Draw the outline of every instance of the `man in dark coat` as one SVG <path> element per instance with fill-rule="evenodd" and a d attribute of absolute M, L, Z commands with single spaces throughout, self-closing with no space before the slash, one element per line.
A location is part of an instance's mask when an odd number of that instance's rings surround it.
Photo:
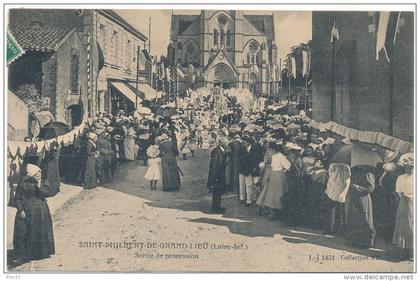
<path fill-rule="evenodd" d="M 255 194 L 253 194 L 254 186 L 256 180 L 258 180 L 259 172 L 259 164 L 263 158 L 263 153 L 258 144 L 256 144 L 252 138 L 248 136 L 244 136 L 242 139 L 244 144 L 240 154 L 239 178 L 240 190 L 240 199 L 242 204 L 246 202 L 246 206 L 250 206 L 255 199 Z"/>
<path fill-rule="evenodd" d="M 221 201 L 222 195 L 225 189 L 226 179 L 225 181 L 226 159 L 226 154 L 225 149 L 226 141 L 222 138 L 218 138 L 216 147 L 213 148 L 211 152 L 211 158 L 209 168 L 209 172 L 208 176 L 207 187 L 212 193 L 212 213 L 223 213 L 224 209 L 225 208 L 221 208 Z"/>

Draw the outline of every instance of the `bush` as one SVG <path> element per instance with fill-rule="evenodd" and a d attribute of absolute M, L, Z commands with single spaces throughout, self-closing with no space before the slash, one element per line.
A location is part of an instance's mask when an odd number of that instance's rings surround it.
<path fill-rule="evenodd" d="M 43 102 L 41 98 L 41 96 L 35 86 L 36 85 L 30 84 L 25 84 L 20 86 L 19 87 L 15 93 L 21 100 L 25 102 L 31 112 L 38 112 L 42 110 L 43 106 Z"/>

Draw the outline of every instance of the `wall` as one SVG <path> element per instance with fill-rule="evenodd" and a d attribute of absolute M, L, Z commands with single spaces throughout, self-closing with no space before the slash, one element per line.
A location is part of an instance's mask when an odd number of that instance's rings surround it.
<path fill-rule="evenodd" d="M 10 141 L 23 141 L 25 137 L 29 135 L 29 112 L 28 108 L 25 103 L 21 100 L 14 94 L 8 90 L 7 102 L 8 100 L 7 122 L 8 122 L 7 139 Z"/>
<path fill-rule="evenodd" d="M 49 98 L 50 101 L 49 106 L 49 111 L 56 117 L 57 103 L 57 96 L 56 98 L 57 92 L 57 57 L 55 52 L 42 64 L 42 75 L 43 73 L 42 82 L 42 98 Z"/>
<path fill-rule="evenodd" d="M 56 109 L 55 113 L 56 121 L 67 123 L 69 119 L 67 108 L 72 105 L 78 104 L 81 96 L 82 105 L 84 110 L 84 118 L 87 118 L 88 111 L 87 102 L 87 70 L 86 66 L 87 58 L 87 52 L 83 46 L 77 34 L 73 33 L 56 52 L 57 59 L 56 78 L 56 98 L 55 103 Z M 71 71 L 71 61 L 72 55 L 78 55 L 78 84 L 77 82 L 78 95 L 74 95 L 70 94 L 71 84 L 70 69 Z"/>
<path fill-rule="evenodd" d="M 111 108 L 110 101 L 110 93 L 108 90 L 108 80 L 111 79 L 130 80 L 134 81 L 136 79 L 137 57 L 137 47 L 140 46 L 140 50 L 143 50 L 145 42 L 123 29 L 121 26 L 95 11 L 93 27 L 96 38 L 104 55 L 105 64 L 101 71 L 99 72 L 97 82 L 97 91 L 101 93 L 99 98 L 100 102 L 95 105 L 97 110 L 110 112 Z M 140 51 L 139 64 L 140 71 L 146 69 L 146 59 L 143 53 Z M 114 32 L 118 33 L 116 42 L 113 42 L 112 37 Z M 116 45 L 118 49 L 117 55 L 115 55 L 115 49 Z M 146 82 L 142 77 L 141 81 Z M 130 40 L 130 44 L 128 44 L 128 40 Z"/>
<path fill-rule="evenodd" d="M 412 105 L 413 95 L 413 63 L 414 59 L 413 50 L 413 35 L 412 14 L 403 13 L 402 17 L 407 18 L 405 25 L 401 27 L 397 37 L 395 49 L 395 58 L 390 65 L 382 52 L 380 58 L 376 61 L 376 35 L 377 13 L 365 12 L 313 12 L 312 40 L 313 44 L 312 62 L 313 76 L 313 114 L 316 121 L 329 121 L 331 117 L 331 94 L 333 88 L 338 100 L 334 112 L 337 113 L 341 110 L 344 114 L 335 114 L 334 120 L 341 124 L 362 130 L 379 131 L 407 140 L 413 133 L 413 109 Z M 334 19 L 339 30 L 340 38 L 336 43 L 335 55 L 334 80 L 333 85 L 333 67 L 332 63 L 333 51 L 330 34 Z M 394 121 L 393 132 L 389 131 L 392 112 Z M 390 100 L 393 96 L 393 107 L 390 111 Z"/>

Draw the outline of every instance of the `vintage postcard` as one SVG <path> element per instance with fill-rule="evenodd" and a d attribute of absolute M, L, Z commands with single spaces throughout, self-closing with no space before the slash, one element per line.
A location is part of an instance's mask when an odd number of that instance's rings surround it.
<path fill-rule="evenodd" d="M 7 125 L 4 151 L 5 269 L 6 273 L 50 272 L 338 272 L 345 273 L 372 272 L 412 274 L 415 270 L 415 111 L 415 5 L 366 7 L 362 5 L 347 10 L 345 6 L 287 9 L 279 5 L 212 7 L 193 5 L 194 9 L 165 5 L 151 9 L 148 5 L 126 6 L 99 5 L 87 8 L 82 4 L 63 7 L 12 5 L 5 4 L 4 107 Z"/>

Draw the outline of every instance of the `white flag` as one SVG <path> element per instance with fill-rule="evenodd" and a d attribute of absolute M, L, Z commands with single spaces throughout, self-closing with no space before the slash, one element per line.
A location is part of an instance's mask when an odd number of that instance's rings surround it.
<path fill-rule="evenodd" d="M 331 32 L 331 44 L 334 40 L 339 40 L 339 31 L 336 25 L 335 19 L 334 22 Z"/>
<path fill-rule="evenodd" d="M 307 50 L 303 50 L 302 53 L 302 64 L 303 62 L 302 69 L 302 76 L 304 77 L 308 75 L 310 70 L 310 52 Z"/>
<path fill-rule="evenodd" d="M 183 78 L 185 77 L 185 75 L 183 71 L 179 68 L 177 68 L 177 72 L 180 77 Z"/>

